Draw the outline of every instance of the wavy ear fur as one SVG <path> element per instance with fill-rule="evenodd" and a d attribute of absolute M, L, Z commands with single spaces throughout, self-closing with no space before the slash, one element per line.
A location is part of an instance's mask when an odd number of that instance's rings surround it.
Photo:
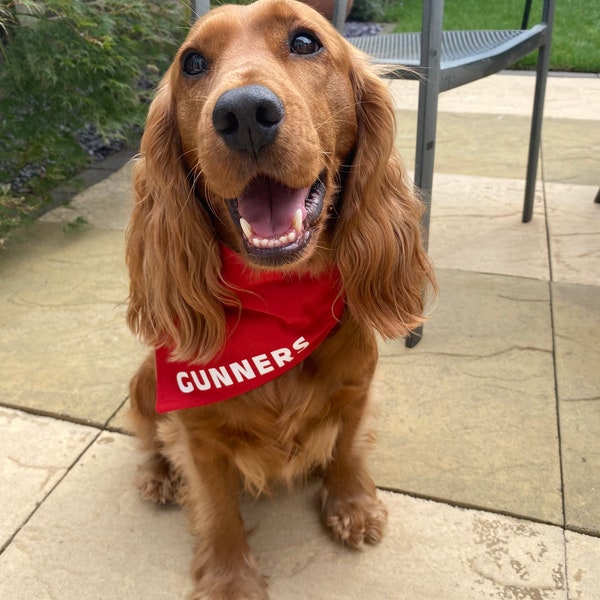
<path fill-rule="evenodd" d="M 352 165 L 344 186 L 341 211 L 334 239 L 334 249 L 346 292 L 348 309 L 354 318 L 363 325 L 373 327 L 387 339 L 406 335 L 425 320 L 423 316 L 424 305 L 423 294 L 428 282 L 435 286 L 433 272 L 422 243 L 420 228 L 421 204 L 406 181 L 402 162 L 394 147 L 395 123 L 392 100 L 386 86 L 360 56 L 354 56 L 351 75 L 356 105 L 358 125 L 358 136 Z"/>
<path fill-rule="evenodd" d="M 225 337 L 225 323 L 222 302 L 226 302 L 228 296 L 220 284 L 221 263 L 217 242 L 209 219 L 197 200 L 184 163 L 175 117 L 175 106 L 167 76 L 163 81 L 151 106 L 141 145 L 141 157 L 135 166 L 134 177 L 135 203 L 127 234 L 126 256 L 130 274 L 130 292 L 127 318 L 130 328 L 150 346 L 168 345 L 174 349 L 173 358 L 180 360 L 208 361 L 223 344 Z"/>

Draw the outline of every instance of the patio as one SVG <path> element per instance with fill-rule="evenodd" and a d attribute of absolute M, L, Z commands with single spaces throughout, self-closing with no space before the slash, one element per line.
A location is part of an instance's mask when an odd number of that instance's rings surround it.
<path fill-rule="evenodd" d="M 316 481 L 297 493 L 243 504 L 251 545 L 269 581 L 272 599 L 440 599 L 529 598 L 568 600 L 600 598 L 600 205 L 593 202 L 600 184 L 600 77 L 550 76 L 548 84 L 536 205 L 532 223 L 520 222 L 534 78 L 529 74 L 501 73 L 441 95 L 430 248 L 440 284 L 440 295 L 420 345 L 408 351 L 401 341 L 383 344 L 375 392 L 380 404 L 379 437 L 371 468 L 391 516 L 387 536 L 380 546 L 353 553 L 334 545 L 315 515 Z M 0 468 L 3 483 L 0 493 L 0 597 L 10 599 L 180 599 L 189 588 L 188 565 L 192 546 L 182 510 L 162 509 L 142 503 L 132 483 L 138 458 L 124 418 L 128 380 L 144 353 L 126 329 L 124 317 L 127 288 L 123 237 L 131 204 L 130 165 L 115 157 L 85 176 L 94 184 L 29 228 L 14 234 L 0 258 Z M 390 81 L 397 107 L 398 145 L 412 171 L 417 95 L 416 82 Z M 88 225 L 72 226 L 82 216 Z"/>

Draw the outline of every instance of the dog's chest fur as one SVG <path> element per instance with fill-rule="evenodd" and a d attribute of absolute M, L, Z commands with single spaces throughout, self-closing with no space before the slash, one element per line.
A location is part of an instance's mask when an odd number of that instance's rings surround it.
<path fill-rule="evenodd" d="M 354 326 L 347 322 L 300 365 L 269 383 L 239 398 L 211 405 L 168 414 L 161 427 L 161 436 L 174 464 L 181 463 L 182 457 L 177 453 L 187 451 L 187 443 L 179 443 L 192 436 L 195 445 L 206 448 L 207 456 L 215 449 L 229 457 L 241 474 L 245 488 L 253 494 L 265 493 L 272 484 L 282 483 L 288 486 L 330 463 L 339 433 L 344 424 L 344 414 L 365 391 L 360 382 L 365 382 L 365 371 L 372 372 L 376 361 L 376 346 L 356 331 L 353 344 L 341 343 L 348 340 L 348 329 Z M 365 357 L 365 347 L 370 349 L 371 360 L 365 360 L 361 369 L 341 369 L 332 379 L 330 356 L 343 351 L 348 357 L 348 365 L 355 364 L 351 356 L 358 351 Z M 359 444 L 371 444 L 373 436 L 370 429 L 370 419 L 365 419 L 365 428 L 356 439 Z"/>

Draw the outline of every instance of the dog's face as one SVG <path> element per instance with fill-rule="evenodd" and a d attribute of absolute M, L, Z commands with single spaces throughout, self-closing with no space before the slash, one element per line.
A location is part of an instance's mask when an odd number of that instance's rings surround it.
<path fill-rule="evenodd" d="M 194 26 L 178 53 L 169 74 L 170 88 L 175 91 L 175 117 L 185 164 L 195 185 L 196 194 L 214 214 L 213 223 L 220 237 L 254 264 L 276 267 L 308 260 L 318 248 L 329 245 L 328 219 L 335 211 L 340 169 L 355 146 L 358 131 L 355 100 L 351 80 L 351 55 L 348 45 L 325 19 L 301 3 L 274 0 L 247 6 L 225 6 L 211 12 Z"/>

